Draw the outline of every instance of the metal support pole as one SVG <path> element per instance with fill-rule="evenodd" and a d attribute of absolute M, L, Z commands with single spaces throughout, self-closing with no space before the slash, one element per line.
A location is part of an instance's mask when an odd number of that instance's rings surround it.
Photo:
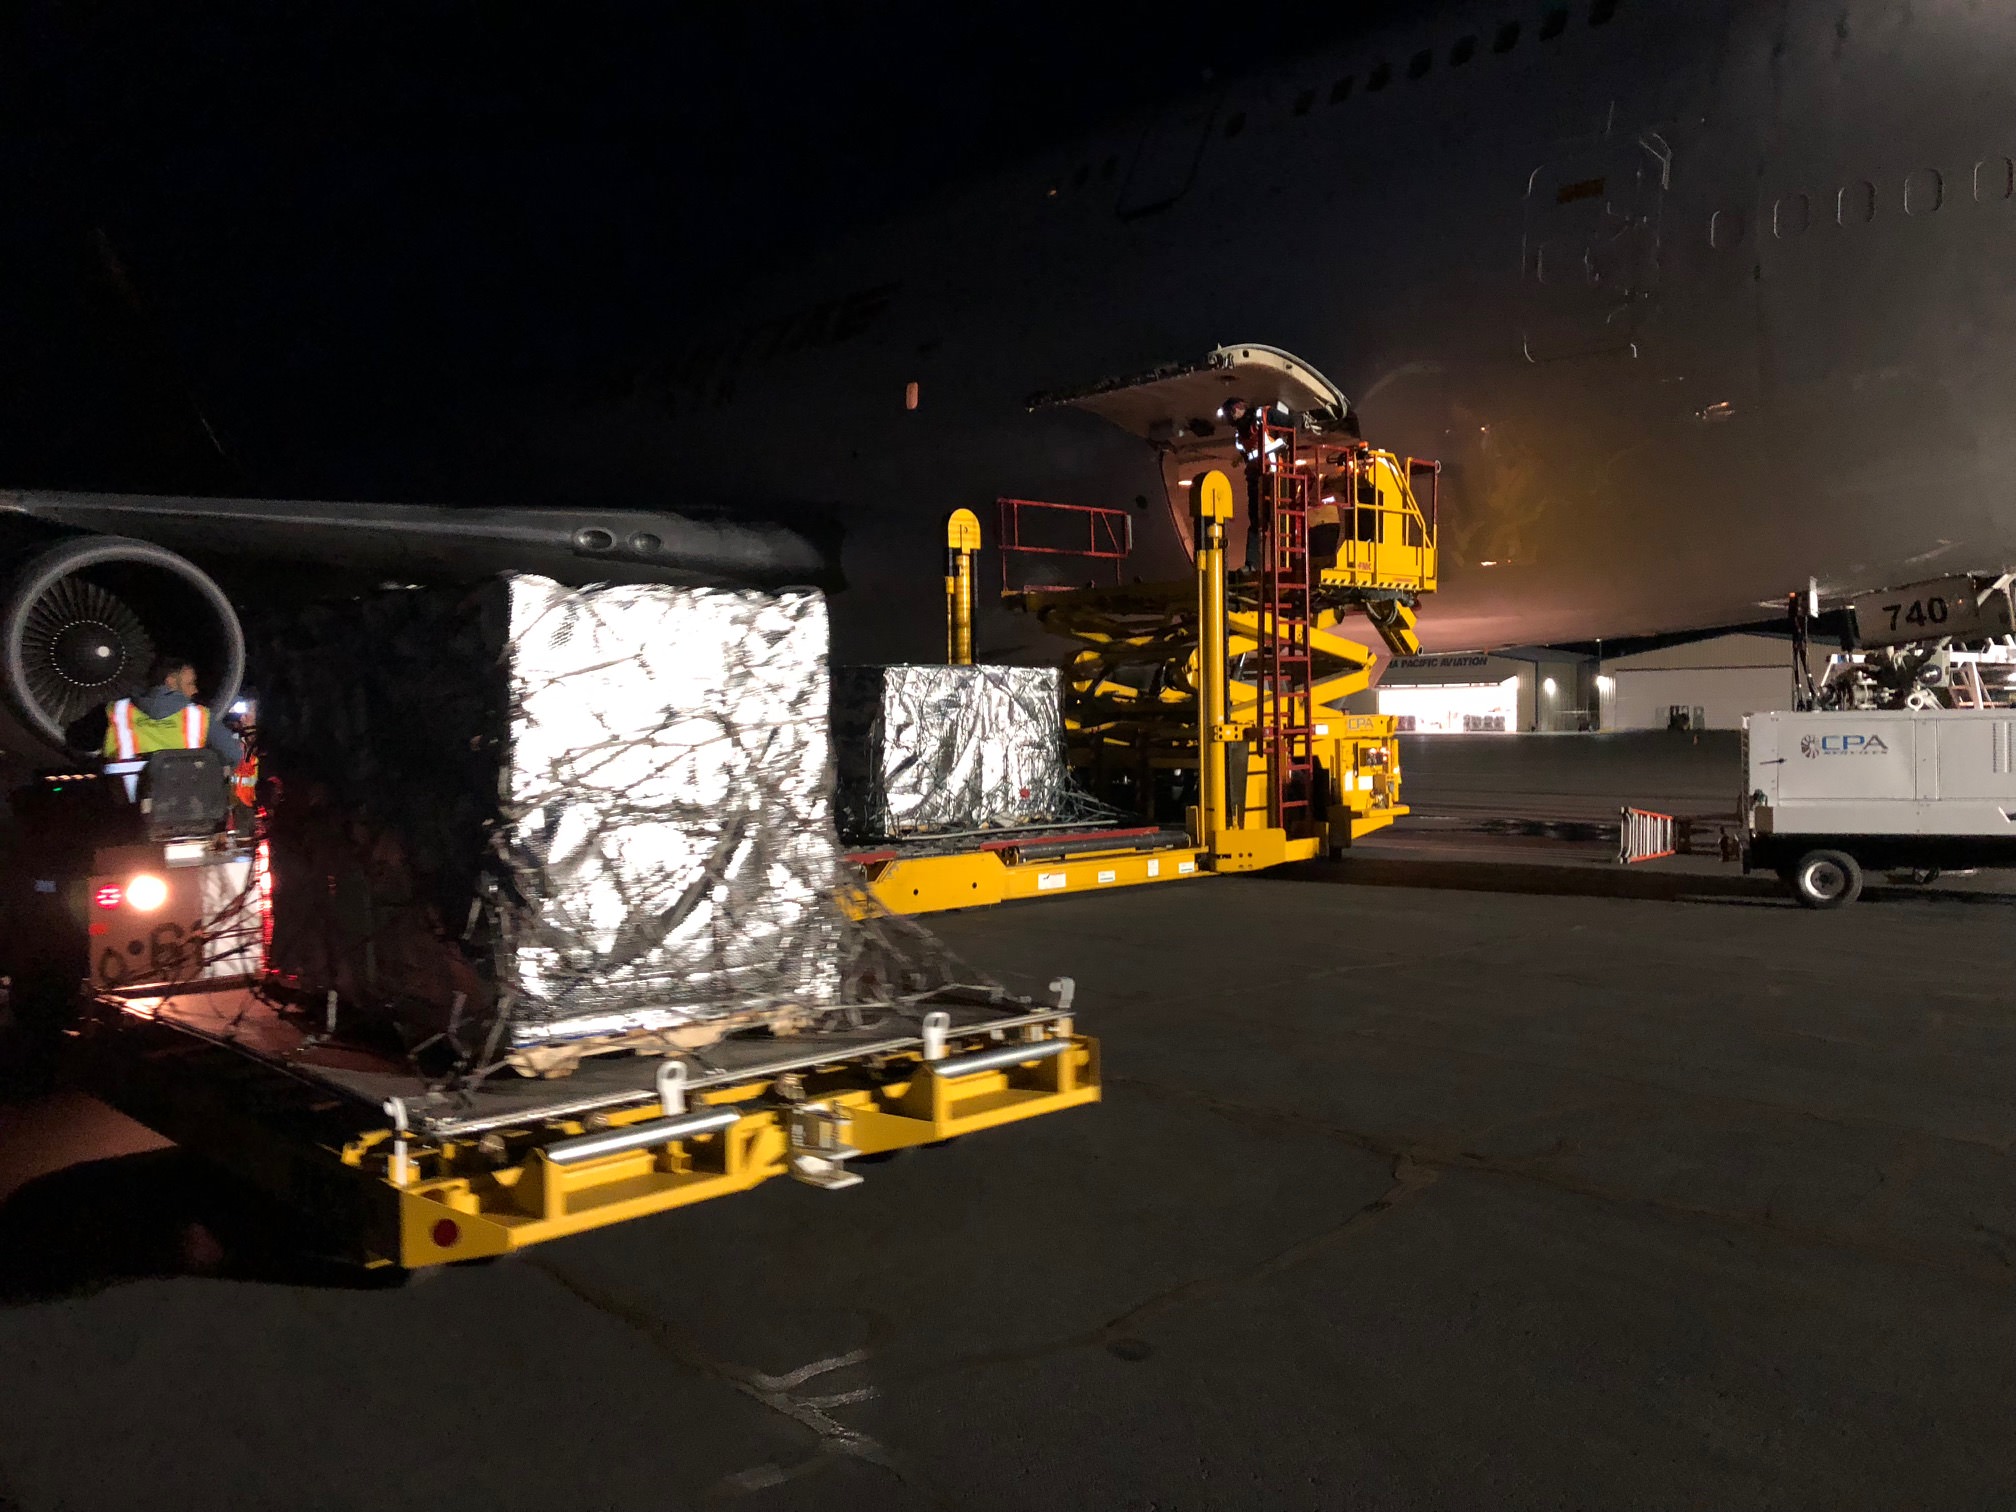
<path fill-rule="evenodd" d="M 975 557 L 981 545 L 980 527 L 976 514 L 962 507 L 948 517 L 946 531 L 947 658 L 951 666 L 971 666 L 974 660 L 973 643 Z"/>
<path fill-rule="evenodd" d="M 1228 827 L 1225 754 L 1228 660 L 1225 557 L 1227 525 L 1234 512 L 1231 480 L 1222 471 L 1208 470 L 1193 481 L 1192 495 L 1197 585 L 1198 658 L 1197 689 L 1198 696 L 1197 735 L 1199 770 L 1197 845 L 1209 848 L 1215 835 Z"/>

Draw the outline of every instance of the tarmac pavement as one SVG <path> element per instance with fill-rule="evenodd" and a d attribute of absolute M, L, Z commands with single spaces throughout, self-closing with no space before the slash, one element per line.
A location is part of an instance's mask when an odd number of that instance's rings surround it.
<path fill-rule="evenodd" d="M 1695 884 L 1655 896 L 1509 888 L 1507 867 L 1430 887 L 1345 881 L 1358 858 L 1277 878 L 1202 880 L 935 920 L 950 945 L 1023 991 L 1074 975 L 1083 1030 L 1103 1036 L 1108 1084 L 1102 1105 L 904 1156 L 838 1195 L 785 1183 L 391 1290 L 350 1289 L 293 1265 L 250 1205 L 138 1129 L 71 1094 L 0 1110 L 0 1287 L 0 1508 L 665 1508 L 2008 1507 L 2016 1484 L 2016 908 L 2003 896 L 1894 893 L 1830 915 Z M 1387 857 L 1418 882 L 1434 855 Z"/>

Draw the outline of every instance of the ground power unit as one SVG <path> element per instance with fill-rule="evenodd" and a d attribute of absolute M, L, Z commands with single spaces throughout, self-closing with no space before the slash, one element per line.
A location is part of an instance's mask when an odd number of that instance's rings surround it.
<path fill-rule="evenodd" d="M 1858 896 L 1866 869 L 1905 869 L 1928 874 L 1948 869 L 2016 866 L 2016 711 L 1929 709 L 1756 713 L 1745 720 L 1745 869 L 1779 872 L 1803 904 L 1818 908 L 1840 907 Z"/>

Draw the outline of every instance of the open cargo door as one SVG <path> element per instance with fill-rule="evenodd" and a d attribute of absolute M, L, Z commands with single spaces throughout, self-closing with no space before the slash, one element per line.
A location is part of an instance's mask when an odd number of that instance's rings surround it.
<path fill-rule="evenodd" d="M 1167 365 L 1138 376 L 1105 380 L 1087 387 L 1039 394 L 1030 399 L 1031 410 L 1067 405 L 1096 414 L 1151 445 L 1160 455 L 1167 504 L 1185 552 L 1194 555 L 1186 484 L 1207 468 L 1219 467 L 1235 478 L 1243 474 L 1243 462 L 1236 452 L 1233 426 L 1223 417 L 1223 406 L 1235 397 L 1254 407 L 1282 404 L 1310 430 L 1356 437 L 1356 424 L 1343 393 L 1311 365 L 1281 349 L 1259 344 L 1222 346 L 1191 362 Z"/>

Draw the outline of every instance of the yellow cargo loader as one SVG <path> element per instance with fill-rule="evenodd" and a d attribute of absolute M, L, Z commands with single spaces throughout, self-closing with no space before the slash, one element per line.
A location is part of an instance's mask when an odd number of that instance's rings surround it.
<path fill-rule="evenodd" d="M 1337 704 L 1368 687 L 1375 653 L 1337 630 L 1350 615 L 1363 615 L 1394 655 L 1416 654 L 1415 605 L 1436 583 L 1434 493 L 1423 511 L 1412 482 L 1437 467 L 1351 442 L 1328 444 L 1261 417 L 1246 474 L 1250 532 L 1259 560 L 1243 573 L 1227 572 L 1227 533 L 1236 512 L 1233 481 L 1217 468 L 1187 480 L 1196 564 L 1193 582 L 1023 593 L 1013 602 L 1079 646 L 1067 673 L 1064 720 L 1074 772 L 1101 798 L 1123 787 L 1143 816 L 1140 826 L 1003 836 L 962 848 L 895 845 L 855 855 L 875 898 L 894 913 L 920 913 L 1256 869 L 1335 853 L 1405 815 L 1395 719 L 1342 711 Z M 978 547 L 977 521 L 961 510 L 948 529 L 948 648 L 971 648 L 971 551 Z M 1170 790 L 1185 794 L 1181 829 L 1150 822 Z"/>

